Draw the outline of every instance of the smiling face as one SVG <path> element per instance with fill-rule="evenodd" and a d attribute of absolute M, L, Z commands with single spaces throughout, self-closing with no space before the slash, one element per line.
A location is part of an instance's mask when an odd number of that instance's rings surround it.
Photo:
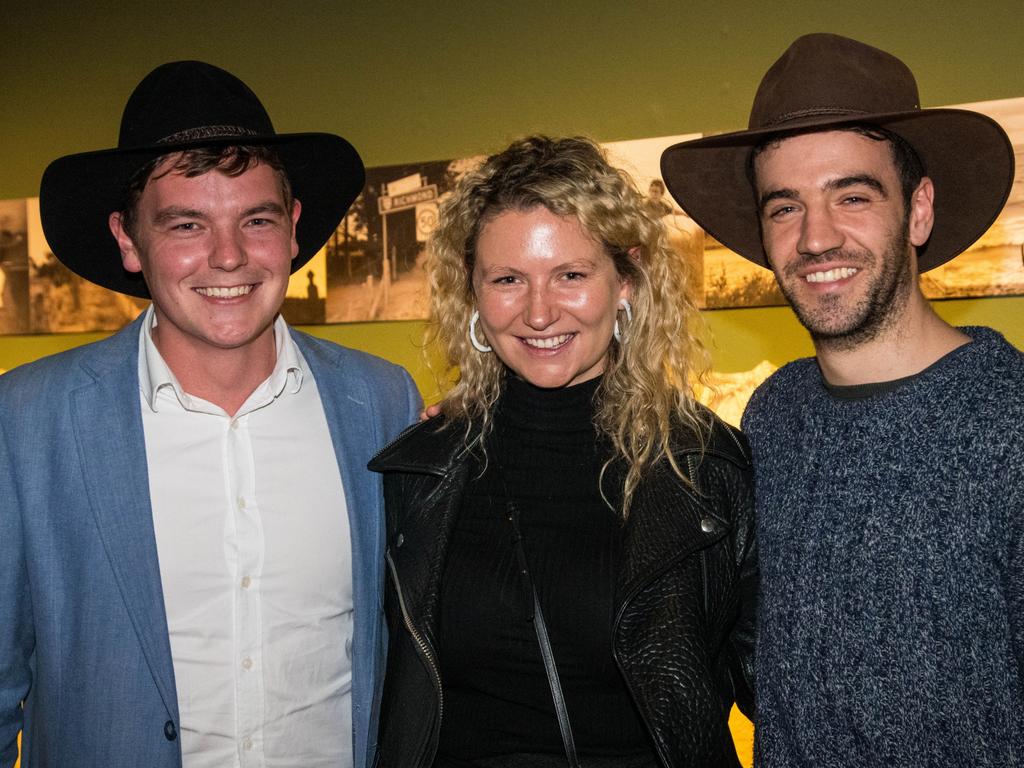
<path fill-rule="evenodd" d="M 932 224 L 932 184 L 925 177 L 913 193 L 908 215 L 889 144 L 851 131 L 831 131 L 793 136 L 768 146 L 755 160 L 763 244 L 780 288 L 816 342 L 849 348 L 870 340 L 899 323 L 916 287 L 916 259 L 913 247 L 926 243 Z"/>
<path fill-rule="evenodd" d="M 123 228 L 120 213 L 111 215 L 111 228 L 120 246 L 124 268 L 132 272 L 143 271 L 153 302 L 158 324 L 154 330 L 154 341 L 173 370 L 175 360 L 191 360 L 218 350 L 249 349 L 273 352 L 273 322 L 283 302 L 292 261 L 299 251 L 294 234 L 301 207 L 297 200 L 288 211 L 277 172 L 265 164 L 257 164 L 235 177 L 213 170 L 191 178 L 175 171 L 164 173 L 174 160 L 173 156 L 155 170 L 139 198 L 132 235 Z"/>
<path fill-rule="evenodd" d="M 559 217 L 540 205 L 529 209 L 502 212 L 483 225 L 478 238 L 472 282 L 480 317 L 479 328 L 501 361 L 523 379 L 537 387 L 552 388 L 571 386 L 600 375 L 606 368 L 619 301 L 630 294 L 629 285 L 620 278 L 613 261 L 601 244 L 588 235 L 576 219 Z"/>

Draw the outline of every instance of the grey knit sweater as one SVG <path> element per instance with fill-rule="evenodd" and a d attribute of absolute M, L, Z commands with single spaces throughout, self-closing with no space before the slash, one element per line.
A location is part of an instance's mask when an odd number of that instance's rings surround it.
<path fill-rule="evenodd" d="M 1024 766 L 1024 356 L 990 328 L 964 328 L 973 340 L 889 392 L 855 400 L 838 398 L 826 389 L 814 358 L 785 365 L 755 392 L 743 420 L 754 455 L 762 586 L 757 654 L 758 714 L 755 755 L 759 767 Z"/>

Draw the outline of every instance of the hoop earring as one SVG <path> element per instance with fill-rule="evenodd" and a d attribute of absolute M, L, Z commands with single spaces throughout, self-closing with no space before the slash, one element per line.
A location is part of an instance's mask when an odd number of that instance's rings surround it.
<path fill-rule="evenodd" d="M 632 318 L 631 303 L 626 299 L 624 298 L 619 301 L 619 308 L 625 312 L 628 325 L 632 323 Z M 622 334 L 617 317 L 616 318 L 613 333 L 615 340 L 621 343 L 622 339 Z"/>
<path fill-rule="evenodd" d="M 479 319 L 479 311 L 474 311 L 471 317 L 469 325 L 469 336 L 472 346 L 481 353 L 487 353 L 492 351 L 493 348 L 479 341 L 476 335 L 476 325 Z"/>

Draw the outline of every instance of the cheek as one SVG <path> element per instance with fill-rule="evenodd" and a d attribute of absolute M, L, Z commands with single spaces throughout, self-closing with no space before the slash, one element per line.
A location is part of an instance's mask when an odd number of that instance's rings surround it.
<path fill-rule="evenodd" d="M 582 291 L 578 294 L 567 299 L 563 306 L 572 310 L 580 317 L 595 325 L 607 324 L 609 327 L 614 323 L 620 298 L 623 293 L 621 285 L 611 284 Z"/>
<path fill-rule="evenodd" d="M 761 235 L 762 243 L 766 252 L 771 253 L 779 249 L 779 245 L 785 238 L 785 228 L 781 227 L 777 224 L 761 221 Z"/>
<path fill-rule="evenodd" d="M 477 306 L 480 316 L 480 323 L 486 328 L 499 329 L 507 325 L 515 318 L 519 311 L 519 302 L 516 296 L 489 293 L 484 291 L 482 295 L 478 295 Z"/>
<path fill-rule="evenodd" d="M 167 240 L 162 243 L 156 241 L 149 250 L 149 254 L 146 260 L 149 265 L 167 274 L 185 274 L 196 269 L 207 262 L 208 254 L 208 249 L 204 238 L 195 238 L 183 241 Z"/>
<path fill-rule="evenodd" d="M 143 274 L 150 286 L 170 286 L 195 271 L 192 259 L 188 259 L 175 255 L 164 253 L 149 257 L 143 263 Z"/>
<path fill-rule="evenodd" d="M 762 230 L 762 241 L 769 267 L 777 274 L 784 270 L 787 262 L 791 261 L 790 256 L 796 253 L 795 241 L 784 233 L 779 231 L 779 227 L 775 227 L 770 230 Z"/>
<path fill-rule="evenodd" d="M 480 314 L 479 324 L 486 331 L 494 331 L 502 328 L 508 325 L 512 312 L 501 302 L 493 300 L 482 299 L 477 302 L 476 309 Z"/>
<path fill-rule="evenodd" d="M 251 253 L 263 256 L 267 258 L 290 260 L 293 250 L 298 250 L 297 242 L 289 232 L 280 231 L 257 233 L 250 236 L 242 241 L 242 246 Z"/>

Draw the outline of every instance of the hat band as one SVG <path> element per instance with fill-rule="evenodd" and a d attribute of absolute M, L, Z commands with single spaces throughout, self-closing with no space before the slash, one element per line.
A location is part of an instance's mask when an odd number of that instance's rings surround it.
<path fill-rule="evenodd" d="M 751 130 L 758 127 L 764 128 L 771 127 L 811 117 L 835 116 L 846 117 L 854 117 L 863 115 L 873 114 L 866 110 L 859 110 L 846 107 L 815 107 L 812 108 L 788 112 L 767 121 L 758 126 L 751 126 Z"/>
<path fill-rule="evenodd" d="M 202 126 L 177 132 L 158 140 L 155 144 L 164 144 L 177 143 L 212 138 L 219 138 L 241 136 L 255 136 L 259 135 L 257 131 L 237 126 L 225 125 L 214 125 L 212 126 Z"/>

